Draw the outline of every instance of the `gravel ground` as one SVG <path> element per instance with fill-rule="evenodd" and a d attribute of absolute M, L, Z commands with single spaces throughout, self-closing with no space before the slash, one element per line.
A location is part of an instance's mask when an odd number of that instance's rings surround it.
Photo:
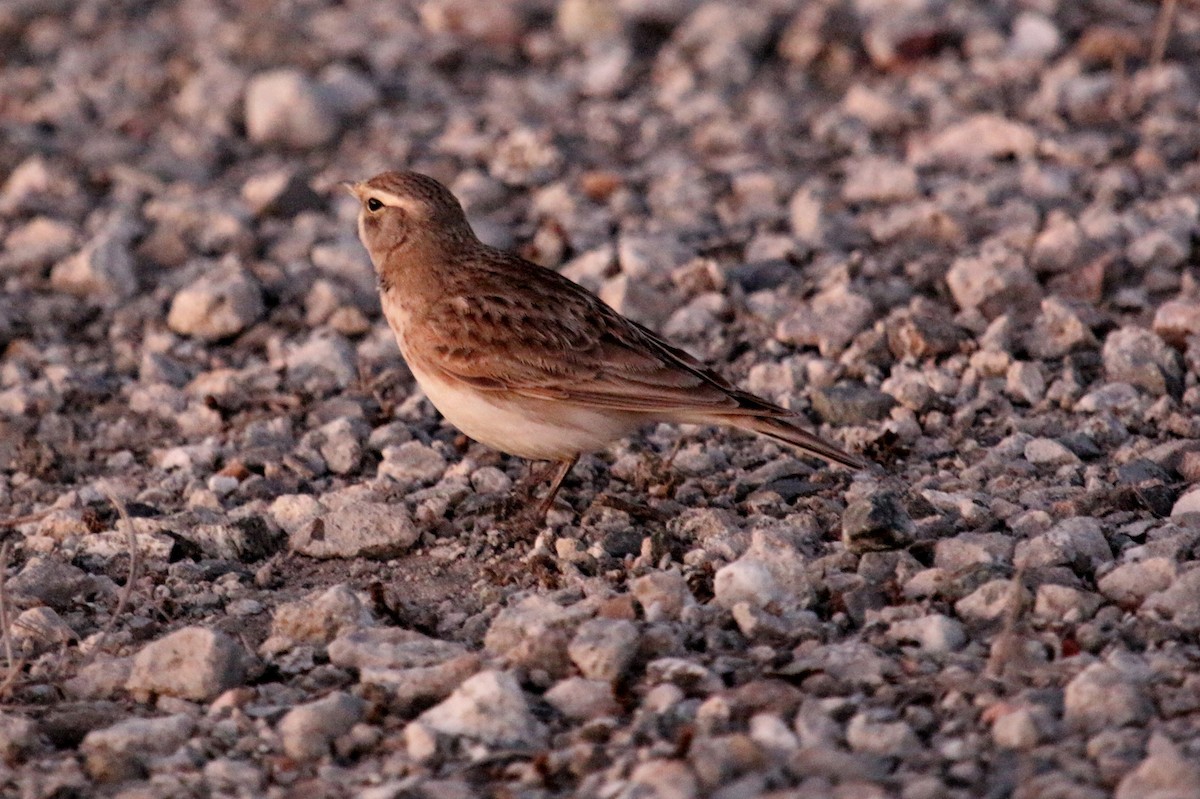
<path fill-rule="evenodd" d="M 1193 254 L 1200 223 L 1200 8 L 1184 2 L 1157 41 L 1158 4 L 1128 0 L 716 2 L 571 0 L 526 2 L 8 0 L 0 5 L 0 628 L 0 793 L 24 797 L 546 797 L 774 799 L 1200 797 L 1200 489 L 1200 293 Z M 742 433 L 663 426 L 580 461 L 545 528 L 522 538 L 506 521 L 527 466 L 464 439 L 417 392 L 379 312 L 372 271 L 354 231 L 355 203 L 337 184 L 402 166 L 429 172 L 454 188 L 483 239 L 558 269 L 755 391 L 807 414 L 817 429 L 882 464 L 883 475 L 849 475 Z"/>

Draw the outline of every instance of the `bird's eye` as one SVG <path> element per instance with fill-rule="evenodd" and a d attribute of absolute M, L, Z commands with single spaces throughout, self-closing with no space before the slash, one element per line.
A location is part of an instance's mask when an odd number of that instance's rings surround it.
<path fill-rule="evenodd" d="M 377 212 L 385 206 L 379 199 L 372 197 L 367 200 L 366 205 L 367 209 L 371 212 Z"/>

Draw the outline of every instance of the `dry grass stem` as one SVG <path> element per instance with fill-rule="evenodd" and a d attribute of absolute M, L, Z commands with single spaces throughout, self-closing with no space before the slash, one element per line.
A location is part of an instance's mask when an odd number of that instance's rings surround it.
<path fill-rule="evenodd" d="M 117 605 L 96 639 L 95 643 L 85 656 L 81 665 L 85 666 L 92 662 L 96 655 L 103 647 L 105 641 L 111 633 L 128 604 L 138 575 L 140 560 L 133 523 L 123 502 L 111 492 L 105 492 L 107 498 L 117 511 L 120 520 L 125 526 L 130 559 L 127 580 L 119 595 Z"/>
<path fill-rule="evenodd" d="M 1178 5 L 1178 0 L 1163 0 L 1156 23 L 1149 59 L 1150 70 L 1156 70 L 1162 63 L 1170 34 L 1174 25 L 1174 20 Z"/>

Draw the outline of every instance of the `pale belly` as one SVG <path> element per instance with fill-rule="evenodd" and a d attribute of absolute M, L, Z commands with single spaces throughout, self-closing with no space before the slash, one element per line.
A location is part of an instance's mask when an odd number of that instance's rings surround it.
<path fill-rule="evenodd" d="M 490 393 L 450 384 L 414 367 L 410 360 L 410 368 L 427 397 L 449 422 L 466 435 L 492 448 L 524 458 L 536 460 L 565 460 L 580 453 L 598 450 L 636 430 L 643 422 L 634 416 L 539 400 L 503 400 Z"/>
<path fill-rule="evenodd" d="M 599 450 L 637 430 L 645 422 L 640 416 L 540 400 L 506 399 L 493 392 L 480 391 L 458 383 L 452 383 L 421 367 L 419 360 L 410 356 L 403 331 L 408 321 L 400 303 L 384 303 L 384 310 L 406 362 L 426 396 L 444 417 L 464 434 L 488 446 L 506 453 L 533 460 L 565 460 L 584 452 Z"/>

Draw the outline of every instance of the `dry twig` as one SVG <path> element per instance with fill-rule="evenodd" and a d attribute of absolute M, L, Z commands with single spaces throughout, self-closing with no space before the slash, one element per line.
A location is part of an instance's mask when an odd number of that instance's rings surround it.
<path fill-rule="evenodd" d="M 127 606 L 138 575 L 140 560 L 133 523 L 123 502 L 112 493 L 105 491 L 106 497 L 115 508 L 121 523 L 125 526 L 130 558 L 127 580 L 119 595 L 117 604 L 93 645 L 84 658 L 81 667 L 90 664 L 98 651 L 102 649 L 105 641 L 110 634 Z"/>
<path fill-rule="evenodd" d="M 8 617 L 7 579 L 7 571 L 11 550 L 10 542 L 5 542 L 0 548 L 0 635 L 3 641 L 7 663 L 10 671 L 14 662 L 14 656 L 10 625 Z"/>
<path fill-rule="evenodd" d="M 1175 14 L 1178 6 L 1178 0 L 1163 0 L 1157 20 L 1149 58 L 1149 66 L 1152 71 L 1157 69 L 1162 63 L 1170 34 L 1173 27 Z"/>
<path fill-rule="evenodd" d="M 1019 567 L 1013 576 L 1002 628 L 993 645 L 991 654 L 986 665 L 986 675 L 995 678 L 1001 678 L 1011 666 L 1023 664 L 1026 658 L 1023 648 L 1024 639 L 1020 632 L 1020 628 L 1024 610 L 1026 609 L 1024 579 L 1024 569 Z"/>

